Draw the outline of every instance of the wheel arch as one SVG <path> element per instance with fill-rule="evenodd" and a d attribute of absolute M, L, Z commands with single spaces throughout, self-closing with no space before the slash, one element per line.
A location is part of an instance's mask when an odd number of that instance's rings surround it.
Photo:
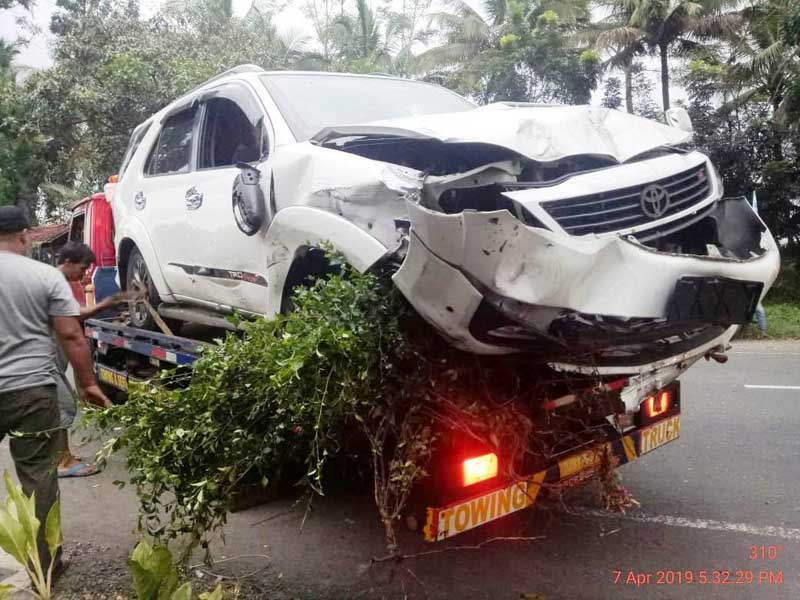
<path fill-rule="evenodd" d="M 142 255 L 146 264 L 151 278 L 161 299 L 168 301 L 172 300 L 172 295 L 164 277 L 160 264 L 148 236 L 140 225 L 141 233 L 130 230 L 124 232 L 119 238 L 117 257 L 118 276 L 121 289 L 125 288 L 127 280 L 127 271 L 131 254 L 135 247 Z"/>
<path fill-rule="evenodd" d="M 297 283 L 302 282 L 305 274 L 310 274 L 303 263 L 309 260 L 314 261 L 312 250 L 328 245 L 343 255 L 344 259 L 358 271 L 366 271 L 390 251 L 375 238 L 349 221 L 333 213 L 310 207 L 295 206 L 285 208 L 276 214 L 266 235 L 268 292 L 267 316 L 278 314 L 284 307 L 286 297 Z"/>

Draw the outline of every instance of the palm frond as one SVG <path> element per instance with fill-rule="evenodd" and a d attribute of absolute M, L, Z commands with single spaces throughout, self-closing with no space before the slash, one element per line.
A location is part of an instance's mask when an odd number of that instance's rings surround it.
<path fill-rule="evenodd" d="M 602 69 L 624 68 L 631 65 L 637 56 L 642 55 L 644 48 L 641 46 L 632 45 L 621 49 L 613 54 L 601 64 Z"/>
<path fill-rule="evenodd" d="M 469 39 L 483 39 L 488 38 L 490 31 L 490 27 L 483 19 L 478 16 L 461 17 L 452 13 L 440 12 L 436 12 L 429 15 L 430 21 L 438 26 L 439 29 L 447 33 L 452 34 Z"/>
<path fill-rule="evenodd" d="M 429 49 L 416 57 L 416 66 L 419 72 L 428 72 L 438 68 L 454 65 L 458 65 L 463 63 L 470 59 L 474 54 L 475 45 L 460 42 L 457 42 Z"/>
<path fill-rule="evenodd" d="M 737 39 L 739 31 L 743 23 L 741 15 L 736 13 L 723 13 L 704 16 L 691 23 L 689 29 L 700 38 L 719 39 L 734 41 Z"/>
<path fill-rule="evenodd" d="M 483 20 L 482 16 L 467 3 L 463 0 L 443 0 L 442 5 L 451 9 L 453 13 L 463 18 L 469 17 Z"/>
<path fill-rule="evenodd" d="M 491 18 L 493 25 L 500 25 L 505 21 L 508 10 L 507 0 L 483 0 L 482 4 L 486 12 Z"/>
<path fill-rule="evenodd" d="M 760 96 L 764 96 L 763 91 L 757 87 L 756 88 L 752 88 L 736 95 L 730 100 L 722 104 L 718 110 L 723 114 L 727 114 L 742 107 Z"/>
<path fill-rule="evenodd" d="M 765 48 L 756 54 L 752 60 L 752 68 L 754 73 L 766 73 L 776 64 L 784 59 L 784 55 L 788 49 L 783 41 L 779 40 L 770 45 L 769 47 Z"/>
<path fill-rule="evenodd" d="M 608 30 L 601 33 L 597 38 L 597 45 L 598 49 L 603 50 L 610 48 L 620 48 L 639 44 L 644 39 L 645 35 L 642 30 L 635 27 L 624 26 Z"/>

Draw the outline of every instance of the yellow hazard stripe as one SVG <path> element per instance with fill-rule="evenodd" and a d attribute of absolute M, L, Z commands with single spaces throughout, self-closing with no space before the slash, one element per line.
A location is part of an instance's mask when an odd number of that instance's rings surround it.
<path fill-rule="evenodd" d="M 626 456 L 628 462 L 635 460 L 637 457 L 636 446 L 635 441 L 632 436 L 625 436 L 622 440 L 623 446 Z"/>

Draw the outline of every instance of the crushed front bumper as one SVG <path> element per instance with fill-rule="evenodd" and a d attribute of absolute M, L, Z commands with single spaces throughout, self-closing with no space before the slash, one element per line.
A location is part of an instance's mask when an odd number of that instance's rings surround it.
<path fill-rule="evenodd" d="M 550 358 L 585 362 L 611 356 L 617 365 L 653 346 L 652 361 L 688 350 L 722 336 L 730 326 L 741 321 L 774 282 L 780 266 L 777 244 L 764 226 L 760 236 L 760 255 L 742 259 L 661 252 L 627 237 L 569 236 L 524 224 L 507 211 L 443 213 L 430 210 L 408 200 L 410 227 L 408 252 L 394 278 L 395 283 L 418 312 L 455 346 L 470 352 L 488 354 L 540 350 Z M 743 295 L 731 303 L 708 301 L 697 306 L 690 294 L 694 289 L 701 298 L 734 298 L 728 287 L 716 282 L 742 282 Z M 718 220 L 730 219 L 733 212 L 722 206 Z M 735 218 L 759 219 L 748 210 Z"/>

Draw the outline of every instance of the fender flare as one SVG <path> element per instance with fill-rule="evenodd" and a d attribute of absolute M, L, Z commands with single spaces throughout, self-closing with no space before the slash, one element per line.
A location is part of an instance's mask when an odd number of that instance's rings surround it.
<path fill-rule="evenodd" d="M 162 300 L 173 302 L 174 298 L 164 276 L 149 236 L 141 221 L 129 219 L 124 223 L 124 229 L 116 233 L 117 263 L 118 267 L 122 266 L 121 250 L 127 241 L 133 244 L 142 254 L 153 282 Z M 119 269 L 120 289 L 123 285 L 121 268 Z"/>
<path fill-rule="evenodd" d="M 329 212 L 315 208 L 300 206 L 292 206 L 280 210 L 275 216 L 265 237 L 267 252 L 267 279 L 268 283 L 267 316 L 272 317 L 280 312 L 284 286 L 290 269 L 300 250 L 306 247 L 317 247 L 324 244 L 329 244 L 342 253 L 348 263 L 361 272 L 367 270 L 389 251 L 384 245 L 365 231 L 344 218 Z"/>

